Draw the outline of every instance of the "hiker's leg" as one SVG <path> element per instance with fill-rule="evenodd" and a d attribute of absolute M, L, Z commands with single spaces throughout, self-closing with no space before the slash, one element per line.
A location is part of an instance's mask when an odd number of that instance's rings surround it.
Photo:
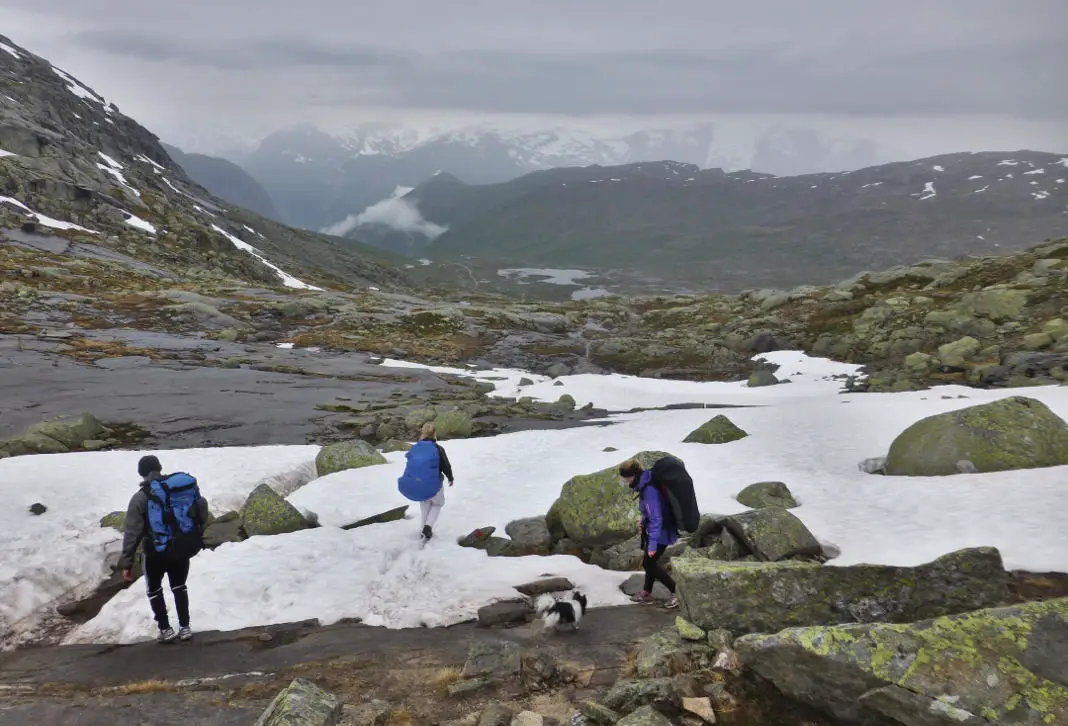
<path fill-rule="evenodd" d="M 424 525 L 432 527 L 435 525 L 444 503 L 444 486 L 434 497 L 427 502 L 428 508 L 424 516 Z"/>
<path fill-rule="evenodd" d="M 161 557 L 151 557 L 145 553 L 142 558 L 142 565 L 146 586 L 147 594 L 154 617 L 161 631 L 170 628 L 169 620 L 166 603 L 164 598 L 162 582 L 165 571 L 165 563 Z"/>
<path fill-rule="evenodd" d="M 421 518 L 421 527 L 426 527 L 431 508 L 431 500 L 425 500 L 420 502 Z"/>
<path fill-rule="evenodd" d="M 168 564 L 167 571 L 169 584 L 175 601 L 176 610 L 180 627 L 189 627 L 189 602 L 186 582 L 188 577 L 190 562 L 189 558 L 179 558 Z"/>
<path fill-rule="evenodd" d="M 666 549 L 665 545 L 658 545 L 657 549 L 654 556 L 650 558 L 647 552 L 643 558 L 643 565 L 646 573 L 645 584 L 645 592 L 651 592 L 654 582 L 659 581 L 674 595 L 676 586 L 673 580 L 661 566 L 660 561 Z"/>

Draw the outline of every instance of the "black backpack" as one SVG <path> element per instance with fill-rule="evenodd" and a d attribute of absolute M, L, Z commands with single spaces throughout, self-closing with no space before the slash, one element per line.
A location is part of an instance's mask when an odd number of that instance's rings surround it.
<path fill-rule="evenodd" d="M 676 457 L 668 455 L 655 462 L 651 469 L 651 482 L 661 493 L 666 505 L 663 514 L 666 526 L 675 531 L 697 532 L 700 521 L 700 513 L 697 503 L 692 479 L 686 470 L 683 462 Z"/>

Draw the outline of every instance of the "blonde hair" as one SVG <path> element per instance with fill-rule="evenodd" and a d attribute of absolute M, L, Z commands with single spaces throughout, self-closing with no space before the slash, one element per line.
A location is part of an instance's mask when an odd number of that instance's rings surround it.
<path fill-rule="evenodd" d="M 619 475 L 624 478 L 629 478 L 640 475 L 644 470 L 640 462 L 636 459 L 629 459 L 621 464 L 619 468 Z"/>
<path fill-rule="evenodd" d="M 436 440 L 436 426 L 434 422 L 426 422 L 421 429 L 421 439 L 427 439 Z"/>

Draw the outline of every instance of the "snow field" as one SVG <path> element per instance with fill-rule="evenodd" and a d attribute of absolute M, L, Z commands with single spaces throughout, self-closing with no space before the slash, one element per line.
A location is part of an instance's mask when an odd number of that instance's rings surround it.
<path fill-rule="evenodd" d="M 216 512 L 238 507 L 254 484 L 269 474 L 291 471 L 271 483 L 300 509 L 316 513 L 323 527 L 287 535 L 255 538 L 198 554 L 189 579 L 194 629 L 231 629 L 314 618 L 328 624 L 347 617 L 384 627 L 444 626 L 474 617 L 479 606 L 515 595 L 514 586 L 546 574 L 567 576 L 589 596 L 593 607 L 627 602 L 617 586 L 632 573 L 608 572 L 570 557 L 488 558 L 484 552 L 457 547 L 454 541 L 477 527 L 495 526 L 501 536 L 509 520 L 545 514 L 569 477 L 613 466 L 636 451 L 658 449 L 678 454 L 692 473 L 702 511 L 725 514 L 746 510 L 733 497 L 750 482 L 784 480 L 802 505 L 794 511 L 819 539 L 842 550 L 831 566 L 862 563 L 915 566 L 962 547 L 996 546 L 1010 569 L 1068 571 L 1068 532 L 1062 524 L 1068 504 L 1067 467 L 936 478 L 879 477 L 859 472 L 860 460 L 885 454 L 895 435 L 922 417 L 1012 395 L 1034 396 L 1068 419 L 1068 387 L 1046 387 L 1015 391 L 981 391 L 957 387 L 898 394 L 840 394 L 841 377 L 856 368 L 784 351 L 763 356 L 782 365 L 776 374 L 794 383 L 753 389 L 737 383 L 694 383 L 584 374 L 560 378 L 563 385 L 518 371 L 457 371 L 499 385 L 497 395 L 532 395 L 555 401 L 563 392 L 613 410 L 688 402 L 747 404 L 750 408 L 653 411 L 609 416 L 605 425 L 444 442 L 455 470 L 457 485 L 446 490 L 446 505 L 428 547 L 419 547 L 419 507 L 396 492 L 405 454 L 387 454 L 387 464 L 321 477 L 300 488 L 317 447 L 270 447 L 161 452 L 166 469 L 187 468 L 200 478 Z M 19 457 L 0 462 L 0 485 L 18 481 L 18 497 L 6 511 L 1 546 L 26 554 L 17 572 L 1 571 L 0 607 L 16 601 L 27 619 L 72 583 L 102 578 L 102 551 L 117 538 L 97 527 L 100 515 L 124 507 L 137 482 L 132 473 L 138 452 Z M 69 642 L 131 642 L 153 637 L 154 627 L 141 585 L 118 594 L 97 617 L 69 635 Z M 685 435 L 717 413 L 724 413 L 751 436 L 727 445 L 683 444 Z M 90 461 L 100 503 L 63 509 L 72 476 Z M 344 532 L 340 526 L 408 503 L 408 519 Z M 16 575 L 33 575 L 35 597 L 20 599 Z M 49 515 L 69 517 L 92 508 L 69 528 L 45 523 Z M 38 499 L 51 507 L 42 519 L 27 515 L 24 508 Z M 524 375 L 536 384 L 516 389 Z M 48 481 L 48 497 L 34 486 Z"/>

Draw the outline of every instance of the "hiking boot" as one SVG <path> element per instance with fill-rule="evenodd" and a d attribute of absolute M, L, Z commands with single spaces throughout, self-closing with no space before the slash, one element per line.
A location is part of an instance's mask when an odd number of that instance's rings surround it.
<path fill-rule="evenodd" d="M 433 534 L 432 529 L 429 525 L 425 525 L 422 530 L 421 536 L 424 541 L 428 541 L 432 538 Z"/>
<path fill-rule="evenodd" d="M 640 604 L 649 604 L 655 601 L 651 593 L 643 590 L 637 594 L 630 597 L 631 601 Z"/>
<path fill-rule="evenodd" d="M 191 629 L 187 626 L 181 626 L 178 631 L 178 639 L 183 642 L 191 640 L 193 636 Z"/>
<path fill-rule="evenodd" d="M 169 627 L 165 629 L 161 629 L 157 639 L 159 643 L 169 644 L 174 642 L 178 636 L 177 635 L 173 628 Z"/>

